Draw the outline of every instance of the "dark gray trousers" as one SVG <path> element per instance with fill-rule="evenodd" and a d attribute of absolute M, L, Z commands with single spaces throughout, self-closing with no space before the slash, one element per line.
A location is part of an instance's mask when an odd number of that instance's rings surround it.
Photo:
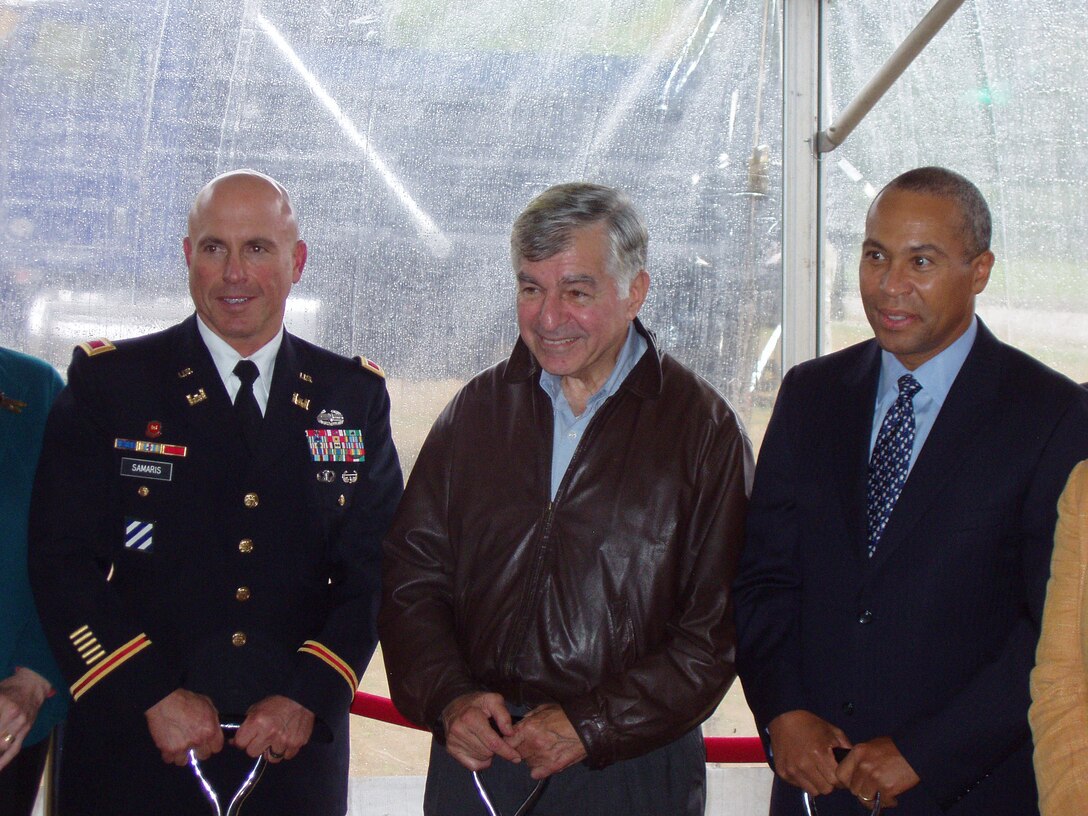
<path fill-rule="evenodd" d="M 703 816 L 706 796 L 706 756 L 700 729 L 696 728 L 676 741 L 641 757 L 619 762 L 597 771 L 579 763 L 553 776 L 529 816 Z M 481 800 L 472 779 L 472 774 L 452 758 L 444 747 L 432 741 L 424 804 L 424 816 L 487 816 L 488 812 Z M 527 767 L 496 758 L 491 768 L 480 773 L 500 816 L 512 816 L 536 785 Z"/>

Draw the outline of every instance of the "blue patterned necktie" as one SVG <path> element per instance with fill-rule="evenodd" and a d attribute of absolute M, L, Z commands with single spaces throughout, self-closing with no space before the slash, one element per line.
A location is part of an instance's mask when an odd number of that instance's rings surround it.
<path fill-rule="evenodd" d="M 867 494 L 868 512 L 868 556 L 872 557 L 883 533 L 889 517 L 907 478 L 915 433 L 915 420 L 913 406 L 913 397 L 922 387 L 909 372 L 898 379 L 899 396 L 885 416 L 877 437 L 869 465 Z"/>

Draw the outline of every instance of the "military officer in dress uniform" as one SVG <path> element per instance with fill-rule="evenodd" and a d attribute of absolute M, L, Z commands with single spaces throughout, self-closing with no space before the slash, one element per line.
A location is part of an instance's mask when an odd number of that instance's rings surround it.
<path fill-rule="evenodd" d="M 346 359 L 293 336 L 282 329 L 286 297 L 303 272 L 307 254 L 287 192 L 275 179 L 244 169 L 221 175 L 207 184 L 193 201 L 184 249 L 196 315 L 160 333 L 114 343 L 102 339 L 75 349 L 68 381 L 48 421 L 31 514 L 30 576 L 45 628 L 74 700 L 61 749 L 59 811 L 70 814 L 203 814 L 211 811 L 188 763 L 191 751 L 225 804 L 257 757 L 270 763 L 244 805 L 246 813 L 341 815 L 346 812 L 349 708 L 359 677 L 375 647 L 381 541 L 402 489 L 401 472 L 389 429 L 389 401 L 381 368 L 365 358 Z M 219 722 L 236 718 L 241 728 L 225 737 Z"/>

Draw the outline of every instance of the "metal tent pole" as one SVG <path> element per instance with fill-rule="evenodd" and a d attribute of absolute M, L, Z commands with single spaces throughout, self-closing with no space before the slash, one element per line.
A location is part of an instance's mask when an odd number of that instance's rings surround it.
<path fill-rule="evenodd" d="M 964 0 L 937 0 L 933 7 L 904 40 L 891 56 L 827 129 L 817 133 L 816 149 L 820 154 L 830 152 L 843 143 L 850 134 L 964 2 Z"/>
<path fill-rule="evenodd" d="M 821 16 L 821 0 L 787 0 L 784 4 L 783 125 L 783 291 L 781 332 L 781 370 L 783 374 L 795 364 L 817 356 L 819 323 L 820 214 L 822 210 L 818 154 L 814 148 L 815 135 L 819 127 Z"/>

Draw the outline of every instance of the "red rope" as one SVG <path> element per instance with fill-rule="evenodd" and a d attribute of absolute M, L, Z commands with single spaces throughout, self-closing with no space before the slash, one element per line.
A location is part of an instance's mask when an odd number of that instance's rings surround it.
<path fill-rule="evenodd" d="M 761 741 L 756 737 L 707 737 L 704 741 L 706 746 L 707 763 L 766 763 Z M 399 712 L 388 698 L 359 691 L 356 694 L 351 710 L 353 714 L 395 725 L 424 730 L 409 721 Z"/>
<path fill-rule="evenodd" d="M 406 719 L 395 707 L 390 699 L 357 690 L 350 713 L 391 724 L 422 730 L 425 730 Z"/>
<path fill-rule="evenodd" d="M 766 759 L 761 741 L 758 737 L 704 737 L 706 747 L 707 763 L 753 763 L 766 764 Z"/>

